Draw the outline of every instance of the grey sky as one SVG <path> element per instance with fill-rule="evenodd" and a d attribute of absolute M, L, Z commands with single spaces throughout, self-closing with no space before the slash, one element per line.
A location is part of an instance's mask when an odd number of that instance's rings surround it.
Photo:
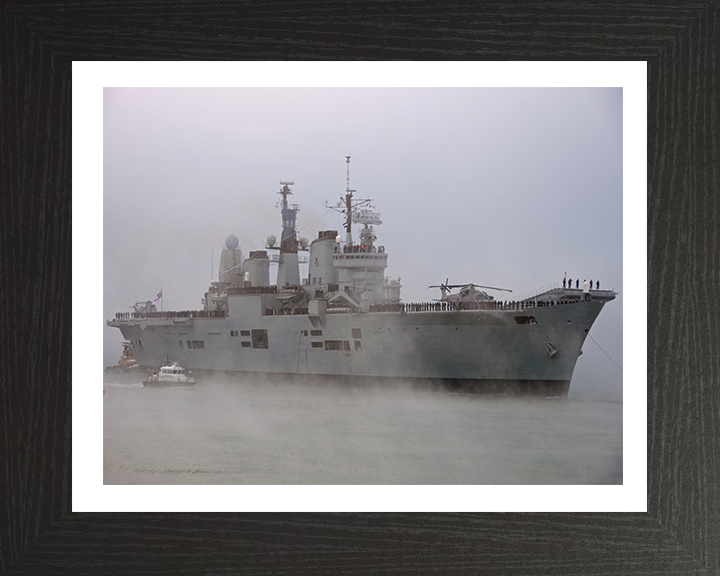
<path fill-rule="evenodd" d="M 622 88 L 596 88 L 260 89 L 187 89 L 105 88 L 104 99 L 104 316 L 109 319 L 138 300 L 151 299 L 163 288 L 165 309 L 197 309 L 211 279 L 211 258 L 214 249 L 214 277 L 225 237 L 237 234 L 244 254 L 260 248 L 267 234 L 279 235 L 280 218 L 275 206 L 280 179 L 295 180 L 293 201 L 302 207 L 298 220 L 300 235 L 315 239 L 319 230 L 341 229 L 342 216 L 325 210 L 325 200 L 335 204 L 346 187 L 346 155 L 351 153 L 350 182 L 358 197 L 372 197 L 384 223 L 376 228 L 379 243 L 389 252 L 388 277 L 401 277 L 404 302 L 438 299 L 440 290 L 426 288 L 448 278 L 451 283 L 473 282 L 512 289 L 514 297 L 564 278 L 596 280 L 621 294 L 602 311 L 590 335 L 622 366 L 622 198 Z M 603 387 L 619 395 L 623 373 L 588 339 L 573 379 L 573 386 Z M 104 364 L 118 361 L 122 338 L 118 329 L 104 328 Z"/>

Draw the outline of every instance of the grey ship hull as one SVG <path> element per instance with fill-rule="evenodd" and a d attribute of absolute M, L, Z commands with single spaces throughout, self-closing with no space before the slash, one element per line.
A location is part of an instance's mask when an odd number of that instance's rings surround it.
<path fill-rule="evenodd" d="M 566 395 L 575 365 L 587 333 L 606 302 L 614 297 L 614 292 L 600 291 L 590 300 L 550 306 L 531 306 L 518 309 L 500 309 L 412 312 L 386 312 L 265 315 L 267 295 L 245 295 L 232 297 L 229 314 L 223 317 L 193 317 L 141 318 L 108 321 L 109 325 L 118 327 L 126 339 L 132 342 L 132 354 L 142 366 L 157 367 L 167 356 L 195 372 L 255 373 L 318 378 L 327 376 L 350 381 L 365 380 L 373 381 L 402 380 L 433 383 L 482 392 L 536 394 L 550 396 Z"/>

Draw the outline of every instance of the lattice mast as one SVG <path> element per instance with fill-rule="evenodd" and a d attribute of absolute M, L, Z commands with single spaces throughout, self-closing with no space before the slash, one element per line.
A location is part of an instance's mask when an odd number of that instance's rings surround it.
<path fill-rule="evenodd" d="M 278 274 L 277 285 L 280 288 L 290 285 L 292 286 L 300 284 L 298 260 L 298 243 L 296 231 L 296 224 L 297 214 L 300 210 L 300 206 L 296 204 L 289 205 L 287 196 L 292 194 L 292 190 L 290 186 L 294 185 L 294 181 L 280 181 L 282 187 L 278 193 L 282 196 L 281 206 L 282 220 L 282 232 L 280 242 L 280 251 L 278 263 Z"/>
<path fill-rule="evenodd" d="M 365 224 L 366 229 L 368 224 L 381 224 L 378 214 L 369 210 L 372 206 L 372 199 L 366 198 L 358 199 L 354 199 L 353 194 L 357 191 L 350 188 L 350 180 L 349 167 L 351 156 L 347 154 L 346 159 L 347 166 L 346 185 L 345 196 L 340 198 L 340 200 L 335 206 L 331 206 L 326 203 L 326 208 L 331 209 L 344 214 L 345 218 L 344 226 L 346 229 L 346 246 L 353 246 L 352 231 L 352 222 Z"/>

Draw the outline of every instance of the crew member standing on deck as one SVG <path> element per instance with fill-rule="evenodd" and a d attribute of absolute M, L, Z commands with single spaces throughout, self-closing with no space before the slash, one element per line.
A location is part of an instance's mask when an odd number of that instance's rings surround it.
<path fill-rule="evenodd" d="M 589 284 L 586 278 L 583 282 L 583 290 L 584 298 L 585 300 L 589 300 Z"/>

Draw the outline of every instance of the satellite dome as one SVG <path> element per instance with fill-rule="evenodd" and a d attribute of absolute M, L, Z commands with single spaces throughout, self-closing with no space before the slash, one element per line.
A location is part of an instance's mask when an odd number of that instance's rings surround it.
<path fill-rule="evenodd" d="M 269 235 L 266 240 L 269 247 L 273 247 L 276 241 L 276 237 L 273 235 Z"/>
<path fill-rule="evenodd" d="M 343 238 L 339 235 L 337 235 L 335 239 L 336 243 L 341 243 L 342 239 Z"/>
<path fill-rule="evenodd" d="M 299 241 L 299 245 L 300 244 L 302 248 L 306 248 L 308 244 L 309 240 L 305 237 L 301 237 Z"/>
<path fill-rule="evenodd" d="M 226 238 L 225 243 L 226 248 L 230 250 L 234 250 L 238 247 L 239 243 L 239 240 L 235 235 L 231 234 Z"/>

